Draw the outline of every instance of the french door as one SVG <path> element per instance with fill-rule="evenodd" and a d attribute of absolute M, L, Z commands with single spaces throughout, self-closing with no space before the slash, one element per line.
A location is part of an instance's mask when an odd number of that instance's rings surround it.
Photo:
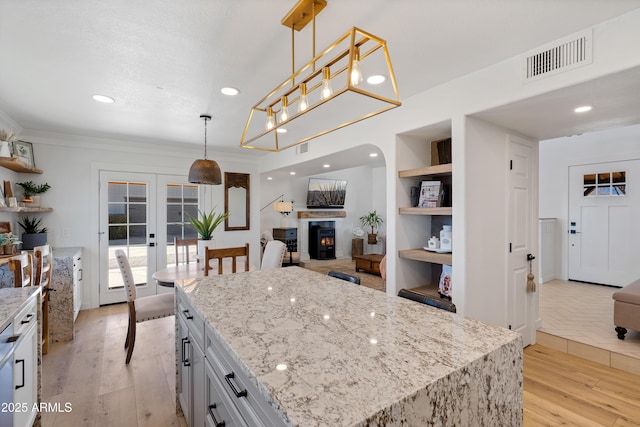
<path fill-rule="evenodd" d="M 186 183 L 186 177 L 182 176 L 127 172 L 100 171 L 100 192 L 99 197 L 100 227 L 100 305 L 122 302 L 126 301 L 126 295 L 120 271 L 115 259 L 115 250 L 122 249 L 127 254 L 136 286 L 137 296 L 142 297 L 164 292 L 171 292 L 173 289 L 158 287 L 152 277 L 155 271 L 165 268 L 168 264 L 175 263 L 175 254 L 173 244 L 174 237 L 183 238 L 197 237 L 188 220 L 189 216 L 197 214 L 199 195 L 198 186 Z"/>

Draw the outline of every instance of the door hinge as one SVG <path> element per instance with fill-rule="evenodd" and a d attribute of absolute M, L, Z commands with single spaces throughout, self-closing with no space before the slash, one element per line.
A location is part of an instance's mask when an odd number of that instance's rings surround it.
<path fill-rule="evenodd" d="M 512 328 L 511 324 L 510 326 L 509 324 L 508 329 L 511 330 Z"/>

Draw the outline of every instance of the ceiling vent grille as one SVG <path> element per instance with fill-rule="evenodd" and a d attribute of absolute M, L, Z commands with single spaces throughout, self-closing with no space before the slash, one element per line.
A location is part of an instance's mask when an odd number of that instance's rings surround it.
<path fill-rule="evenodd" d="M 298 148 L 298 153 L 296 154 L 303 154 L 308 152 L 308 142 L 300 144 L 296 147 Z"/>
<path fill-rule="evenodd" d="M 536 49 L 525 56 L 524 61 L 524 79 L 526 83 L 544 77 L 550 76 L 592 63 L 592 32 L 589 28 L 589 30 L 581 32 Z"/>

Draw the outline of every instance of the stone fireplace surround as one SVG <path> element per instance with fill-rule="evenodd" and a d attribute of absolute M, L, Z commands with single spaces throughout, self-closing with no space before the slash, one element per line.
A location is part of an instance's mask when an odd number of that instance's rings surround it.
<path fill-rule="evenodd" d="M 297 211 L 298 233 L 298 246 L 300 253 L 300 261 L 310 261 L 309 246 L 309 223 L 315 221 L 335 221 L 336 237 L 335 254 L 336 258 L 344 257 L 343 243 L 337 240 L 341 230 L 341 223 L 344 218 L 346 218 L 346 211 L 330 211 Z"/>

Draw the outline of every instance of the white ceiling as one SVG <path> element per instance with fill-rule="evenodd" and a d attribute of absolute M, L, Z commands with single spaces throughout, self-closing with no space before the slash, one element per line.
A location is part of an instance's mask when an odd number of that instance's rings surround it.
<path fill-rule="evenodd" d="M 139 141 L 202 144 L 203 130 L 199 114 L 208 113 L 215 117 L 209 126 L 209 144 L 220 150 L 237 150 L 250 107 L 289 76 L 291 70 L 290 31 L 279 23 L 296 0 L 111 0 L 0 0 L 0 109 L 25 129 Z M 324 48 L 354 25 L 387 40 L 402 99 L 449 80 L 474 71 L 640 7 L 640 0 L 328 0 L 329 4 L 317 19 L 317 48 Z M 501 122 L 516 110 L 527 114 L 527 120 L 509 124 L 545 136 L 549 134 L 532 128 L 531 117 L 553 121 L 548 108 L 549 99 L 556 104 L 562 100 L 542 97 L 512 109 L 500 109 L 486 114 L 485 119 Z M 311 57 L 310 26 L 296 36 L 298 67 Z M 109 105 L 95 103 L 90 96 L 97 93 L 113 96 L 117 103 Z M 235 86 L 242 92 L 235 98 L 220 94 L 222 86 Z M 639 92 L 636 84 L 634 92 L 619 93 L 626 99 Z"/>

